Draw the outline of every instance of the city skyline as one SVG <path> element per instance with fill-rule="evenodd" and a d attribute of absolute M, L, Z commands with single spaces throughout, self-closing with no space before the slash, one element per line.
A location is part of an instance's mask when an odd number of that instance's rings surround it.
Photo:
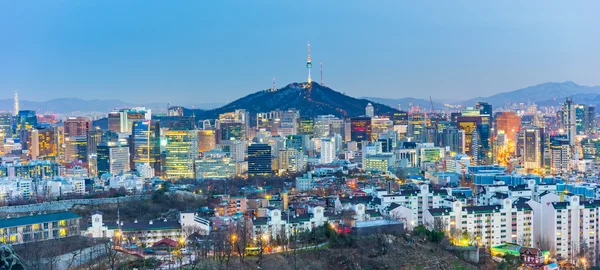
<path fill-rule="evenodd" d="M 559 82 L 571 80 L 583 85 L 600 85 L 593 72 L 600 67 L 600 58 L 593 47 L 600 40 L 596 26 L 600 19 L 594 16 L 596 2 L 574 3 L 520 2 L 486 3 L 452 2 L 433 7 L 418 3 L 391 2 L 365 3 L 358 1 L 346 1 L 344 5 L 316 2 L 255 5 L 247 3 L 184 3 L 177 5 L 165 5 L 133 1 L 116 5 L 107 3 L 62 1 L 58 2 L 41 2 L 34 8 L 19 2 L 0 3 L 0 33 L 11 40 L 0 45 L 0 56 L 5 64 L 0 69 L 1 99 L 10 99 L 14 90 L 18 91 L 22 100 L 44 101 L 56 98 L 75 97 L 86 99 L 118 99 L 126 101 L 153 102 L 165 100 L 167 94 L 177 90 L 178 96 L 169 95 L 173 104 L 194 99 L 201 103 L 226 103 L 261 89 L 269 89 L 275 77 L 279 87 L 295 82 L 306 81 L 306 43 L 311 42 L 311 57 L 315 64 L 323 63 L 325 85 L 359 98 L 367 93 L 373 96 L 391 98 L 436 96 L 440 100 L 451 99 L 458 93 L 471 98 L 496 94 L 546 82 Z M 141 14 L 132 19 L 132 11 Z"/>

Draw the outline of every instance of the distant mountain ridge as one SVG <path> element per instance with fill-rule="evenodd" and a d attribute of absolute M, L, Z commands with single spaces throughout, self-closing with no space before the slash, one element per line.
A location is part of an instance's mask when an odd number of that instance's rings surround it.
<path fill-rule="evenodd" d="M 255 117 L 256 113 L 277 110 L 296 109 L 300 111 L 301 116 L 314 117 L 318 115 L 324 115 L 331 114 L 340 117 L 351 117 L 364 115 L 367 104 L 372 103 L 376 114 L 385 115 L 390 115 L 398 111 L 388 106 L 375 102 L 364 99 L 360 99 L 348 96 L 329 88 L 313 82 L 309 88 L 305 88 L 306 83 L 292 83 L 280 89 L 274 91 L 268 90 L 259 91 L 236 100 L 222 107 L 210 110 L 186 110 L 187 115 L 194 114 L 197 119 L 213 119 L 218 118 L 219 114 L 233 111 L 237 109 L 245 109 L 250 113 L 251 117 Z"/>
<path fill-rule="evenodd" d="M 575 102 L 578 102 L 577 99 L 586 100 L 592 100 L 600 94 L 600 86 L 587 86 L 579 85 L 571 81 L 567 81 L 562 83 L 550 82 L 544 83 L 512 91 L 501 93 L 487 97 L 480 97 L 467 100 L 457 103 L 466 106 L 473 106 L 476 102 L 481 101 L 487 102 L 496 107 L 500 106 L 504 106 L 509 103 L 522 103 L 532 102 L 542 106 L 555 105 L 564 102 L 566 97 L 573 97 Z"/>

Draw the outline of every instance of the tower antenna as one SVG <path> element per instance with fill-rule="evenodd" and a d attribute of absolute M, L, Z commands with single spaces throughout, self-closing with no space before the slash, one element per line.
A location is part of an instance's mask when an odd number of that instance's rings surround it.
<path fill-rule="evenodd" d="M 324 86 L 323 81 L 323 64 L 321 61 L 320 66 L 320 82 L 321 86 Z"/>
<path fill-rule="evenodd" d="M 276 91 L 276 80 L 277 79 L 273 78 L 272 86 L 272 90 L 273 92 Z"/>
<path fill-rule="evenodd" d="M 311 70 L 312 66 L 310 54 L 310 41 L 308 44 L 308 54 L 306 67 L 308 68 L 308 78 L 307 82 L 309 86 L 310 85 L 312 81 L 311 78 Z"/>

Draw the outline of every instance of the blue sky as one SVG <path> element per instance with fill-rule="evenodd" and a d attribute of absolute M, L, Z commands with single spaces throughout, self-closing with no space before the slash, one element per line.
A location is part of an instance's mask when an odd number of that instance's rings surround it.
<path fill-rule="evenodd" d="M 360 0 L 330 1 L 308 0 L 300 1 L 268 0 L 168 1 L 50 0 L 28 1 L 0 0 L 0 98 L 11 98 L 13 90 L 18 90 L 23 100 L 46 100 L 59 97 L 115 98 L 127 101 L 187 103 L 226 102 L 270 86 L 275 77 L 279 86 L 295 81 L 306 81 L 306 42 L 312 42 L 313 78 L 318 80 L 318 63 L 323 62 L 325 84 L 352 96 L 413 97 L 442 99 L 464 99 L 477 96 L 486 96 L 549 81 L 557 82 L 570 80 L 587 85 L 600 85 L 600 15 L 600 1 L 440 1 Z"/>

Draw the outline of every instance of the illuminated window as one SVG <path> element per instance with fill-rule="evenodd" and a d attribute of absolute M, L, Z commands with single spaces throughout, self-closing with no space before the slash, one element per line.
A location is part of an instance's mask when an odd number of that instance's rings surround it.
<path fill-rule="evenodd" d="M 66 220 L 60 220 L 59 223 L 60 226 L 66 226 Z"/>
<path fill-rule="evenodd" d="M 60 236 L 66 236 L 67 234 L 67 233 L 66 229 L 62 228 L 64 229 L 60 229 L 59 234 L 60 232 Z"/>
<path fill-rule="evenodd" d="M 10 242 L 16 242 L 17 240 L 17 236 L 15 235 L 11 235 L 10 238 Z"/>

